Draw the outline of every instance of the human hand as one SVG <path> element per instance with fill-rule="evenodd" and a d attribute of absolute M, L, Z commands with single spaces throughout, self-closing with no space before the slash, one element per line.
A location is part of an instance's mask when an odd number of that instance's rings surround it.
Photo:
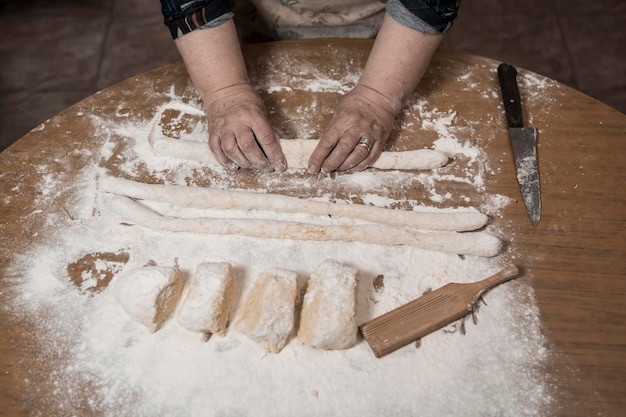
<path fill-rule="evenodd" d="M 279 143 L 267 118 L 264 105 L 257 92 L 248 84 L 239 84 L 217 90 L 207 97 L 203 97 L 206 111 L 209 135 L 209 147 L 221 165 L 231 169 L 251 168 L 267 172 L 274 170 L 281 172 L 286 169 L 287 164 Z"/>
<path fill-rule="evenodd" d="M 335 109 L 333 118 L 328 127 L 322 135 L 316 148 L 309 159 L 309 173 L 315 173 L 321 170 L 326 173 L 336 170 L 342 171 L 346 170 L 361 171 L 373 163 L 381 154 L 392 130 L 397 113 L 389 99 L 374 90 L 358 84 L 353 90 L 341 98 Z"/>

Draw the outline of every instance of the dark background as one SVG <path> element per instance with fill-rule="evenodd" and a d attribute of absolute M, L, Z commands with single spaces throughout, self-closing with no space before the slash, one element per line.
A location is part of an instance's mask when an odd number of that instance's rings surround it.
<path fill-rule="evenodd" d="M 159 0 L 1 0 L 0 8 L 0 150 L 4 149 L 31 129 L 64 109 L 99 90 L 144 71 L 178 60 L 179 55 L 163 23 Z M 575 88 L 626 113 L 626 0 L 463 0 L 459 17 L 443 43 L 445 48 L 467 52 L 505 61 L 548 77 Z"/>

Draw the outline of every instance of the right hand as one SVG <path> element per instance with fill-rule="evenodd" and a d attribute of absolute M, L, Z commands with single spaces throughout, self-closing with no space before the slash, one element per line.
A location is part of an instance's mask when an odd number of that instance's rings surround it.
<path fill-rule="evenodd" d="M 366 86 L 358 84 L 352 91 L 342 97 L 335 108 L 333 117 L 328 127 L 321 137 L 317 146 L 310 157 L 308 171 L 313 174 L 320 170 L 325 173 L 336 170 L 343 171 L 347 170 L 360 171 L 372 164 L 381 154 L 392 130 L 397 112 L 390 103 L 389 99 L 378 92 Z M 366 138 L 371 142 L 369 146 L 364 147 L 358 145 L 360 138 Z"/>
<path fill-rule="evenodd" d="M 209 133 L 209 147 L 219 162 L 228 169 L 250 168 L 268 172 L 274 171 L 283 172 L 287 167 L 287 163 L 273 130 L 266 116 L 265 106 L 257 92 L 248 84 L 238 84 L 220 89 L 203 98 L 205 106 Z"/>

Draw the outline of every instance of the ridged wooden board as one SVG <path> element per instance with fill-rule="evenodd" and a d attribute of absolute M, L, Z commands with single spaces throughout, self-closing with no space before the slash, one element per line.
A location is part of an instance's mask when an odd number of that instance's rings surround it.
<path fill-rule="evenodd" d="M 519 270 L 515 265 L 509 265 L 501 271 L 490 277 L 474 283 L 451 283 L 428 293 L 414 300 L 361 325 L 359 329 L 377 357 L 382 357 L 447 325 L 468 315 L 473 309 L 476 302 L 482 293 L 489 289 L 518 276 Z"/>

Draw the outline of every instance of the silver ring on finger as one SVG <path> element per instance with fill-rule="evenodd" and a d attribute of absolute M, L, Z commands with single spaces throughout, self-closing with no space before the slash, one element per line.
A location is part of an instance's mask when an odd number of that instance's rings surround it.
<path fill-rule="evenodd" d="M 364 137 L 360 137 L 358 142 L 357 145 L 358 146 L 362 146 L 366 148 L 368 153 L 370 152 L 372 146 L 374 141 L 371 139 Z"/>

